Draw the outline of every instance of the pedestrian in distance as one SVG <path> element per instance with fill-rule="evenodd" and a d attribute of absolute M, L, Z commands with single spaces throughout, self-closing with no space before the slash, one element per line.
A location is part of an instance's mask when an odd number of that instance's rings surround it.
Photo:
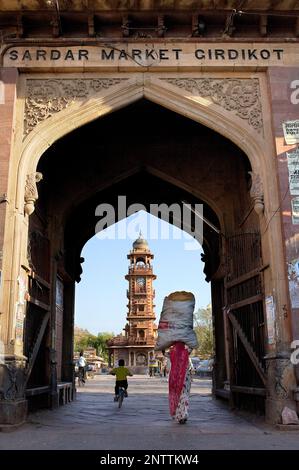
<path fill-rule="evenodd" d="M 83 350 L 79 352 L 81 353 L 80 354 L 78 362 L 78 371 L 79 377 L 81 377 L 82 382 L 85 383 L 85 375 L 86 367 L 87 363 L 85 357 L 84 359 L 84 354 Z"/>

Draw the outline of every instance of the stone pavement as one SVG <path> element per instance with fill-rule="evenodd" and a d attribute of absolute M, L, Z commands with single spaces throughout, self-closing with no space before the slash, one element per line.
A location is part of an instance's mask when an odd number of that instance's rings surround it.
<path fill-rule="evenodd" d="M 192 385 L 190 404 L 190 418 L 186 425 L 179 425 L 171 420 L 168 413 L 167 382 L 164 378 L 137 376 L 130 378 L 129 396 L 124 402 L 122 409 L 118 409 L 112 394 L 114 380 L 112 376 L 101 375 L 89 380 L 84 388 L 78 390 L 76 401 L 54 411 L 44 410 L 30 414 L 26 425 L 12 433 L 0 433 L 0 449 L 68 450 L 81 449 L 111 450 L 122 449 L 160 450 L 245 449 L 299 449 L 299 431 L 285 432 L 266 425 L 260 418 L 249 418 L 230 412 L 225 403 L 211 398 L 209 380 L 195 378 Z"/>

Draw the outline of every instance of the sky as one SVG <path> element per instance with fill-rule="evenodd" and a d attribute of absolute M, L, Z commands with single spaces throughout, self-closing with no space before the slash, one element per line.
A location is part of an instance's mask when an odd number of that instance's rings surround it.
<path fill-rule="evenodd" d="M 99 234 L 90 239 L 83 248 L 82 255 L 85 259 L 82 265 L 83 271 L 80 282 L 76 286 L 75 325 L 88 330 L 92 333 L 107 332 L 119 334 L 126 324 L 127 304 L 128 300 L 126 294 L 128 287 L 128 281 L 123 277 L 127 274 L 129 262 L 127 255 L 132 248 L 133 241 L 138 238 L 140 228 L 143 237 L 147 239 L 149 247 L 154 255 L 152 265 L 157 278 L 153 283 L 156 294 L 155 301 L 155 311 L 158 324 L 164 297 L 175 290 L 184 290 L 193 292 L 196 300 L 195 309 L 207 306 L 210 302 L 210 285 L 205 280 L 201 258 L 202 249 L 199 244 L 184 232 L 148 214 L 144 214 L 143 222 L 134 223 L 134 215 L 104 230 Z M 154 223 L 158 230 L 158 237 L 149 236 Z"/>

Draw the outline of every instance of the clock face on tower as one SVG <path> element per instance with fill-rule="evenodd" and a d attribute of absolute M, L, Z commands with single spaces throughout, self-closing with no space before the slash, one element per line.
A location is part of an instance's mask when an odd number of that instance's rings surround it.
<path fill-rule="evenodd" d="M 140 288 L 144 288 L 145 286 L 145 278 L 143 277 L 137 277 L 136 283 L 137 281 L 137 286 Z"/>

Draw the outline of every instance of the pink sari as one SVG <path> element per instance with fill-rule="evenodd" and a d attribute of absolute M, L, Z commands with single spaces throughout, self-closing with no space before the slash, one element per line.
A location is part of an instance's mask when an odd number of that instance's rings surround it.
<path fill-rule="evenodd" d="M 172 347 L 170 353 L 171 368 L 169 378 L 169 407 L 171 416 L 181 423 L 186 421 L 188 417 L 189 395 L 191 383 L 191 378 L 189 368 L 189 354 L 184 343 L 176 342 Z"/>

